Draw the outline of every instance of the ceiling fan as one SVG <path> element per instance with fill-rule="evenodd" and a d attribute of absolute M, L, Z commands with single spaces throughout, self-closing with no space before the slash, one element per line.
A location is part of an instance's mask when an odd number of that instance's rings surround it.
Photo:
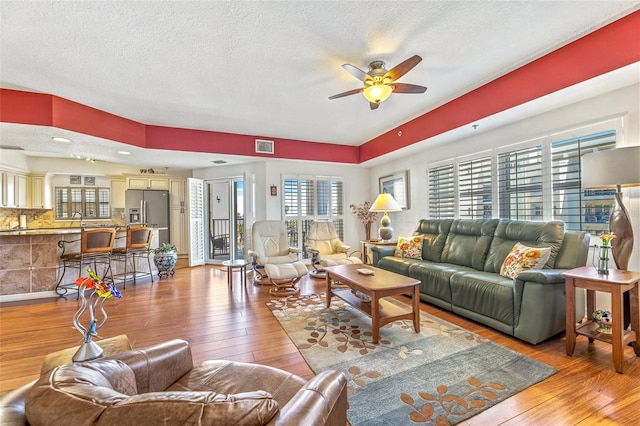
<path fill-rule="evenodd" d="M 353 76 L 364 82 L 364 87 L 337 94 L 329 97 L 330 100 L 355 94 L 362 92 L 364 96 L 369 102 L 372 110 L 377 109 L 380 103 L 387 99 L 393 93 L 424 93 L 427 89 L 427 87 L 417 85 L 395 82 L 401 77 L 417 65 L 423 59 L 419 56 L 415 55 L 396 66 L 390 70 L 386 70 L 384 61 L 377 60 L 370 63 L 368 72 L 365 72 L 358 68 L 350 64 L 343 64 L 342 67 Z"/>

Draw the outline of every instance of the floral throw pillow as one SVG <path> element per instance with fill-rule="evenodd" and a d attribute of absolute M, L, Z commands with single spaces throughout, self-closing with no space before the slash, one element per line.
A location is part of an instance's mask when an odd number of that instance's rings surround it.
<path fill-rule="evenodd" d="M 530 269 L 542 269 L 550 257 L 551 252 L 551 248 L 536 248 L 528 247 L 518 242 L 514 246 L 504 261 L 501 267 L 500 275 L 509 278 L 514 278 L 522 271 Z"/>
<path fill-rule="evenodd" d="M 409 238 L 399 237 L 398 240 L 394 255 L 396 256 L 409 258 L 422 259 L 422 249 L 423 241 L 421 236 L 414 236 Z"/>

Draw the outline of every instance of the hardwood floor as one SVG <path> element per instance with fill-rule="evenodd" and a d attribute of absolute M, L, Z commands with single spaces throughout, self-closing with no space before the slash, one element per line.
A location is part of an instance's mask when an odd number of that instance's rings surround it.
<path fill-rule="evenodd" d="M 226 273 L 218 266 L 207 266 L 179 269 L 173 277 L 154 282 L 146 281 L 128 285 L 121 300 L 108 300 L 105 304 L 109 319 L 99 333 L 104 338 L 126 333 L 134 347 L 142 347 L 173 338 L 186 339 L 192 346 L 195 362 L 218 358 L 271 365 L 310 379 L 313 373 L 264 303 L 270 299 L 267 286 L 253 286 L 249 278 L 246 291 L 240 287 L 238 272 L 234 273 L 234 287 L 229 291 L 226 282 Z M 546 425 L 637 424 L 640 418 L 640 365 L 630 347 L 625 348 L 625 374 L 617 374 L 613 367 L 610 345 L 599 342 L 588 344 L 586 338 L 579 338 L 572 358 L 565 355 L 565 341 L 562 335 L 537 345 L 530 345 L 422 302 L 421 309 L 558 369 L 557 374 L 468 420 L 464 425 L 491 425 L 495 424 Z M 45 354 L 77 345 L 81 342 L 80 334 L 73 328 L 71 319 L 79 305 L 73 295 L 66 298 L 6 304 L 0 306 L 0 393 L 4 393 L 37 377 Z M 303 294 L 324 291 L 324 281 L 305 278 L 299 283 Z M 410 299 L 399 297 L 408 304 Z"/>

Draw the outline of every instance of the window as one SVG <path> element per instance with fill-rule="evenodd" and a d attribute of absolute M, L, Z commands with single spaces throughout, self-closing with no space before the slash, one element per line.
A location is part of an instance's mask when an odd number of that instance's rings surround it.
<path fill-rule="evenodd" d="M 552 177 L 553 217 L 565 222 L 567 230 L 585 230 L 597 234 L 608 230 L 608 225 L 610 213 L 615 204 L 615 190 L 583 190 L 581 186 L 581 156 L 591 152 L 615 148 L 616 132 L 611 130 L 585 136 L 558 141 L 551 144 L 552 166 Z"/>
<path fill-rule="evenodd" d="M 492 218 L 492 160 L 490 156 L 458 163 L 459 212 L 459 217 L 472 219 L 481 218 Z"/>
<path fill-rule="evenodd" d="M 90 219 L 107 219 L 111 218 L 110 198 L 110 189 L 106 188 L 64 187 L 55 187 L 55 219 L 60 220 L 78 220 L 78 221 Z"/>
<path fill-rule="evenodd" d="M 428 166 L 428 210 L 430 218 L 485 218 L 494 217 L 538 221 L 555 219 L 563 221 L 567 230 L 581 230 L 596 234 L 607 230 L 610 214 L 615 205 L 615 189 L 599 190 L 582 189 L 581 157 L 587 153 L 615 148 L 617 135 L 622 127 L 622 119 L 613 119 L 580 128 L 565 131 L 523 143 L 496 149 L 494 155 L 474 154 L 465 158 L 448 160 Z M 496 179 L 492 179 L 492 170 L 497 170 Z"/>
<path fill-rule="evenodd" d="M 542 155 L 542 145 L 502 153 L 498 155 L 498 185 L 499 217 L 520 220 L 543 220 L 543 195 L 542 182 L 543 178 Z"/>
<path fill-rule="evenodd" d="M 311 222 L 315 220 L 322 221 L 332 221 L 340 238 L 343 239 L 344 191 L 344 184 L 342 178 L 332 177 L 323 177 L 319 176 L 301 177 L 292 176 L 283 178 L 283 206 L 285 222 L 288 229 L 290 246 L 303 248 L 303 258 L 309 257 L 303 245 Z"/>
<path fill-rule="evenodd" d="M 428 169 L 429 203 L 429 216 L 436 219 L 453 218 L 455 215 L 455 193 L 454 170 L 453 164 L 448 164 Z"/>

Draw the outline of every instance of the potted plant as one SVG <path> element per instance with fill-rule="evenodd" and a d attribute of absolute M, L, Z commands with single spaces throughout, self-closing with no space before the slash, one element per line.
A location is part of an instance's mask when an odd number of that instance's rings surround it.
<path fill-rule="evenodd" d="M 155 249 L 153 249 L 154 257 L 154 262 L 158 270 L 158 275 L 160 279 L 164 276 L 173 276 L 174 272 L 174 268 L 177 261 L 177 248 L 174 244 L 168 243 L 162 243 L 162 245 Z"/>

